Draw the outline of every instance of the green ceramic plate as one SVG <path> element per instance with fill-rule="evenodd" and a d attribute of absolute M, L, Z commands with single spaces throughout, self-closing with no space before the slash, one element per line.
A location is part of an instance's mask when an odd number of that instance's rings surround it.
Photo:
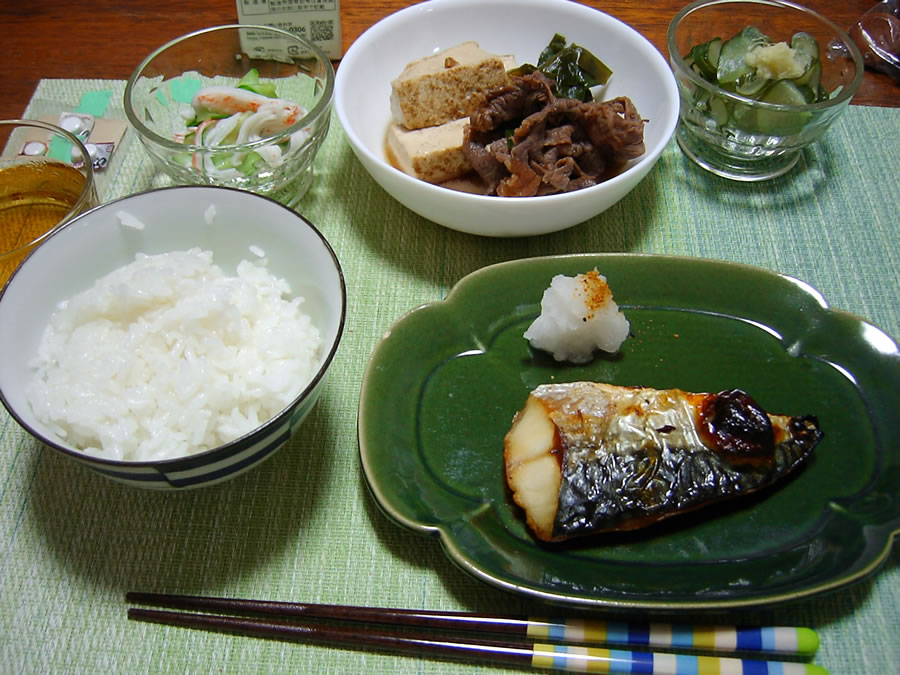
<path fill-rule="evenodd" d="M 751 606 L 797 599 L 839 587 L 872 572 L 886 558 L 900 526 L 900 353 L 892 338 L 857 317 L 829 308 L 823 298 L 804 282 L 748 266 L 699 259 L 611 254 L 535 258 L 489 266 L 462 279 L 444 301 L 422 306 L 399 319 L 375 349 L 363 379 L 358 423 L 361 460 L 370 490 L 385 513 L 396 522 L 418 532 L 437 535 L 449 557 L 467 571 L 498 587 L 554 602 L 596 608 L 691 610 Z M 531 536 L 507 492 L 502 465 L 503 436 L 531 389 L 543 382 L 583 380 L 704 391 L 742 387 L 773 413 L 817 415 L 825 435 L 811 464 L 774 490 L 673 519 L 636 533 L 599 536 L 568 545 L 543 545 Z M 633 330 L 617 356 L 601 357 L 586 366 L 561 365 L 531 348 L 521 335 L 539 312 L 540 297 L 555 273 L 573 275 L 597 267 L 606 277 Z"/>

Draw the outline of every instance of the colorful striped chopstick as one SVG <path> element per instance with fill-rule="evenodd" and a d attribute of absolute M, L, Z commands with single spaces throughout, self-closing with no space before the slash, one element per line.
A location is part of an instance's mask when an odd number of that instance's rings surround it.
<path fill-rule="evenodd" d="M 646 675 L 828 675 L 826 670 L 814 664 L 666 652 L 660 653 L 547 643 L 543 640 L 605 641 L 675 648 L 742 651 L 812 653 L 819 639 L 805 629 L 697 628 L 665 625 L 572 620 L 552 621 L 452 612 L 329 605 L 137 593 L 127 593 L 128 601 L 180 609 L 201 610 L 206 613 L 129 608 L 129 619 L 186 627 L 353 648 L 374 648 L 398 653 L 590 673 L 642 673 Z M 442 637 L 436 630 L 487 633 L 514 636 L 509 642 L 476 638 Z M 350 626 L 316 623 L 321 619 L 350 621 Z M 402 632 L 388 631 L 380 623 L 404 628 Z"/>
<path fill-rule="evenodd" d="M 213 630 L 273 639 L 282 639 L 356 649 L 374 649 L 420 657 L 427 656 L 474 662 L 502 664 L 564 671 L 609 674 L 641 673 L 645 675 L 829 675 L 826 670 L 813 664 L 665 653 L 652 653 L 561 645 L 508 643 L 470 639 L 445 638 L 413 631 L 404 633 L 390 632 L 368 625 L 356 627 L 318 625 L 314 623 L 288 623 L 268 619 L 202 614 L 164 610 L 130 608 L 127 615 L 130 619 L 183 627 Z"/>
<path fill-rule="evenodd" d="M 783 655 L 812 656 L 819 647 L 818 635 L 809 628 L 785 627 L 689 626 L 685 625 L 591 620 L 509 617 L 462 612 L 347 606 L 130 592 L 126 597 L 129 602 L 181 609 L 248 613 L 282 617 L 302 617 L 379 623 L 521 636 L 530 640 L 588 644 L 611 644 L 653 649 L 767 653 Z"/>
<path fill-rule="evenodd" d="M 811 656 L 816 652 L 819 646 L 819 637 L 813 630 L 803 627 L 696 626 L 658 623 L 645 623 L 565 619 L 548 619 L 532 617 L 528 619 L 527 634 L 531 639 L 591 644 L 618 644 L 644 647 L 736 652 L 761 652 L 777 654 Z"/>
<path fill-rule="evenodd" d="M 827 670 L 815 664 L 792 662 L 783 662 L 685 654 L 643 652 L 542 644 L 533 645 L 534 652 L 531 662 L 532 667 L 577 672 L 600 673 L 641 673 L 647 675 L 827 675 Z"/>

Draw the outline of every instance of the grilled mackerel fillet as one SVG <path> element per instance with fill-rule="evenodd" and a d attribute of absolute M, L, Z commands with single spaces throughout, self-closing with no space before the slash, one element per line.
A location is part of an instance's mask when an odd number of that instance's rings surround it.
<path fill-rule="evenodd" d="M 748 394 L 736 389 L 712 394 L 582 382 L 538 385 L 514 418 L 504 443 L 505 474 L 516 503 L 524 509 L 528 524 L 538 539 L 555 542 L 594 533 L 637 529 L 669 517 L 764 488 L 787 476 L 807 459 L 822 436 L 815 416 L 794 417 L 767 413 Z"/>

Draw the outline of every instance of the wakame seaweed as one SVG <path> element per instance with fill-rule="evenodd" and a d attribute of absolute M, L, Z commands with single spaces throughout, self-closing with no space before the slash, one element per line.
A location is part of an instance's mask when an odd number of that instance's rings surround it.
<path fill-rule="evenodd" d="M 537 66 L 526 63 L 510 72 L 514 75 L 526 75 L 538 70 L 556 83 L 554 93 L 559 98 L 571 98 L 586 102 L 594 100 L 590 88 L 606 83 L 613 72 L 606 65 L 589 51 L 574 43 L 568 45 L 566 37 L 557 33 L 539 55 Z"/>

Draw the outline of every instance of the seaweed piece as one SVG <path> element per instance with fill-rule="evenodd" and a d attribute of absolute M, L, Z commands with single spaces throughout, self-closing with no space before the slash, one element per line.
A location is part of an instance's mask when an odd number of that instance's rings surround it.
<path fill-rule="evenodd" d="M 559 98 L 570 98 L 586 102 L 594 100 L 591 88 L 606 83 L 613 72 L 610 68 L 588 50 L 574 43 L 568 44 L 566 37 L 557 33 L 539 55 L 537 66 L 527 63 L 509 72 L 513 75 L 524 76 L 538 70 L 555 82 L 553 94 Z"/>

